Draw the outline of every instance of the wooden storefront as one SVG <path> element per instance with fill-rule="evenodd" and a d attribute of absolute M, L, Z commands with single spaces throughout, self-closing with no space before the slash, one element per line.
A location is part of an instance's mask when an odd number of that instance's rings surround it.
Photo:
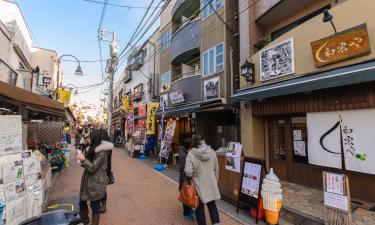
<path fill-rule="evenodd" d="M 306 118 L 306 113 L 313 112 L 319 112 L 360 109 L 375 108 L 375 82 L 369 82 L 360 84 L 327 89 L 305 93 L 274 97 L 261 101 L 252 101 L 253 116 L 262 117 L 266 120 L 268 125 L 269 155 L 270 164 L 281 179 L 307 186 L 313 187 L 321 189 L 322 185 L 322 171 L 330 171 L 348 174 L 351 185 L 352 197 L 369 201 L 375 201 L 375 175 L 373 175 L 313 165 L 308 163 L 308 157 L 303 157 L 294 155 L 293 146 L 293 130 L 297 129 L 302 131 L 302 139 L 306 144 L 308 140 Z M 366 191 L 363 190 L 366 186 Z"/>

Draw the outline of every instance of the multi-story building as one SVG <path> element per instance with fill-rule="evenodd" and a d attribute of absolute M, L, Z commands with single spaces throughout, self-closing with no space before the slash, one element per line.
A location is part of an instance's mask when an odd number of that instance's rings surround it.
<path fill-rule="evenodd" d="M 167 119 L 174 119 L 178 120 L 176 127 L 174 140 L 175 144 L 182 143 L 183 139 L 196 132 L 202 134 L 207 142 L 215 149 L 225 146 L 230 141 L 238 141 L 237 106 L 231 103 L 229 97 L 237 85 L 235 76 L 239 73 L 236 65 L 239 57 L 235 58 L 233 53 L 238 52 L 238 39 L 237 34 L 238 26 L 235 15 L 238 6 L 237 1 L 222 0 L 208 1 L 177 0 L 170 2 L 160 17 L 160 66 L 159 87 L 161 104 L 165 106 Z M 161 111 L 156 114 L 161 116 Z"/>
<path fill-rule="evenodd" d="M 240 82 L 241 88 L 231 98 L 241 101 L 241 141 L 244 147 L 245 155 L 265 159 L 267 167 L 271 167 L 282 180 L 322 190 L 323 185 L 322 171 L 330 171 L 348 175 L 351 182 L 350 191 L 353 198 L 360 200 L 358 204 L 365 205 L 364 201 L 375 201 L 375 168 L 374 138 L 375 92 L 375 19 L 374 14 L 375 2 L 370 0 L 357 1 L 353 0 L 272 1 L 266 0 L 241 0 L 239 6 L 241 47 L 240 64 L 243 70 Z"/>

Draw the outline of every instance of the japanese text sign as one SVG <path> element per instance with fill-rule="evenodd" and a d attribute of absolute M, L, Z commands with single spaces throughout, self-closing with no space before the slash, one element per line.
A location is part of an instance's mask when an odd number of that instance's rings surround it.
<path fill-rule="evenodd" d="M 317 67 L 321 67 L 326 65 L 331 64 L 345 60 L 366 55 L 370 53 L 369 37 L 368 34 L 366 24 L 362 24 L 358 26 L 344 31 L 343 31 L 331 36 L 322 39 L 311 43 L 312 50 L 314 62 Z"/>

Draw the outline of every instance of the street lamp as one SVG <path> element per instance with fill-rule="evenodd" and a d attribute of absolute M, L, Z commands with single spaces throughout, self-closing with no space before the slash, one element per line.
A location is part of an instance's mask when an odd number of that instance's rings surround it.
<path fill-rule="evenodd" d="M 251 64 L 246 58 L 246 61 L 242 64 L 241 69 L 241 76 L 242 76 L 247 80 L 245 81 L 250 82 L 254 83 L 255 81 L 255 66 L 252 62 Z"/>
<path fill-rule="evenodd" d="M 337 31 L 335 26 L 333 22 L 333 16 L 330 14 L 328 9 L 325 9 L 324 12 L 323 22 L 326 23 L 326 22 L 330 22 L 334 30 L 335 34 L 337 34 Z"/>
<path fill-rule="evenodd" d="M 68 56 L 74 59 L 77 63 L 78 64 L 76 69 L 75 71 L 75 75 L 79 75 L 79 76 L 83 75 L 83 72 L 81 67 L 80 62 L 77 57 L 74 56 L 70 54 L 64 54 L 60 56 L 57 61 L 58 61 L 58 63 L 59 67 L 61 63 L 61 59 L 64 57 L 67 57 Z M 61 86 L 60 85 L 60 81 L 59 83 L 60 77 L 59 78 L 60 73 L 60 69 L 58 72 L 57 87 Z M 62 79 L 62 73 L 61 75 L 61 81 Z"/>

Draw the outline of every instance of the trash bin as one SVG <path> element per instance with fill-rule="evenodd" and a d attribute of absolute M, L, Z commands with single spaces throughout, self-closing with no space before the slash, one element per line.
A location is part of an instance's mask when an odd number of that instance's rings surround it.
<path fill-rule="evenodd" d="M 79 217 L 78 212 L 73 211 L 69 211 L 65 209 L 61 210 L 58 210 L 50 212 L 44 213 L 42 215 L 28 219 L 20 223 L 19 225 L 77 225 L 81 223 L 81 221 Z"/>

